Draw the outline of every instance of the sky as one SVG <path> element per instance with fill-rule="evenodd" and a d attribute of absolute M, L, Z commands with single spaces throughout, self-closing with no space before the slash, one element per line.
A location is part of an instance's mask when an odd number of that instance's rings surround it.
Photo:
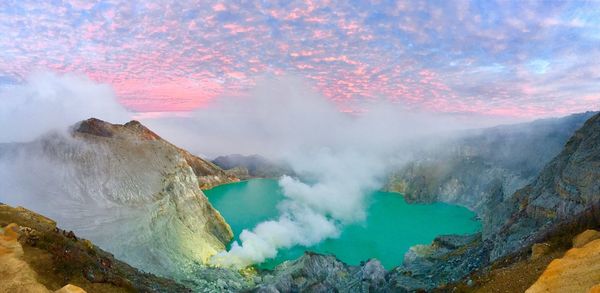
<path fill-rule="evenodd" d="M 105 1 L 61 0 L 47 1 L 5 0 L 0 2 L 0 86 L 24 83 L 28 76 L 39 71 L 84 74 L 96 82 L 107 84 L 113 88 L 121 104 L 131 111 L 143 114 L 157 112 L 181 113 L 209 107 L 218 99 L 232 99 L 243 95 L 265 76 L 293 75 L 303 79 L 320 94 L 333 101 L 340 111 L 361 113 L 364 104 L 383 100 L 426 111 L 526 118 L 558 116 L 600 108 L 600 1 L 314 1 L 240 1 L 222 2 L 200 1 Z"/>

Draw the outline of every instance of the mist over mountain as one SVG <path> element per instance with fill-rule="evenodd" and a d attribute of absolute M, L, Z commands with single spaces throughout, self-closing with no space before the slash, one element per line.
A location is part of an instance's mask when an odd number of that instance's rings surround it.
<path fill-rule="evenodd" d="M 84 75 L 76 74 L 60 74 L 49 71 L 41 71 L 28 76 L 24 82 L 9 86 L 0 84 L 0 143 L 21 142 L 31 141 L 50 131 L 55 131 L 66 133 L 68 128 L 79 121 L 93 117 L 101 117 L 107 120 L 119 123 L 123 123 L 129 120 L 132 114 L 119 103 L 112 87 L 106 84 L 98 83 Z"/>
<path fill-rule="evenodd" d="M 135 120 L 122 125 L 112 124 L 96 119 L 88 119 L 73 126 L 68 134 L 50 133 L 30 142 L 5 145 L 0 156 L 0 170 L 2 202 L 12 205 L 24 206 L 55 219 L 62 227 L 72 230 L 133 265 L 160 275 L 177 278 L 190 273 L 194 266 L 206 262 L 210 256 L 224 249 L 232 237 L 230 228 L 218 211 L 214 210 L 200 189 L 203 179 L 209 177 L 213 182 L 226 174 L 221 169 L 170 144 Z M 194 173 L 202 171 L 201 164 L 209 167 L 205 173 Z M 231 177 L 222 177 L 220 182 L 228 182 Z"/>
<path fill-rule="evenodd" d="M 561 151 L 564 145 L 574 132 L 582 126 L 586 120 L 593 116 L 597 112 L 586 112 L 559 118 L 536 120 L 531 122 L 498 126 L 489 128 L 465 131 L 438 147 L 434 146 L 428 149 L 424 149 L 416 155 L 414 160 L 392 172 L 386 185 L 386 189 L 402 193 L 407 200 L 414 202 L 428 202 L 441 201 L 460 204 L 476 211 L 481 215 L 486 214 L 487 204 L 508 197 L 517 190 L 533 180 L 544 166 Z"/>

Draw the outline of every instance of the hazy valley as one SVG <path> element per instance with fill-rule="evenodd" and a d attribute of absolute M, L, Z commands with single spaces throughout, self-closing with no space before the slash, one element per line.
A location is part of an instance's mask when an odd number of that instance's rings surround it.
<path fill-rule="evenodd" d="M 75 231 L 76 236 L 85 238 L 137 268 L 163 277 L 171 278 L 194 291 L 215 290 L 274 292 L 335 290 L 346 292 L 369 290 L 393 292 L 424 290 L 443 290 L 456 286 L 473 292 L 496 282 L 495 272 L 503 268 L 540 265 L 529 259 L 531 249 L 545 242 L 549 247 L 543 255 L 554 255 L 569 248 L 571 238 L 589 228 L 599 228 L 598 210 L 600 185 L 600 114 L 586 113 L 558 119 L 492 128 L 465 134 L 444 151 L 426 150 L 422 158 L 409 162 L 398 171 L 393 171 L 386 186 L 412 202 L 444 201 L 462 205 L 477 212 L 482 223 L 481 233 L 465 236 L 440 235 L 431 244 L 423 243 L 410 249 L 398 267 L 386 271 L 376 258 L 357 266 L 347 265 L 333 257 L 311 253 L 277 266 L 274 270 L 217 268 L 210 263 L 210 257 L 225 248 L 234 235 L 226 221 L 213 207 L 200 189 L 239 180 L 230 169 L 244 169 L 245 179 L 253 177 L 276 177 L 290 173 L 288 168 L 258 157 L 242 160 L 217 160 L 226 170 L 172 145 L 136 121 L 119 126 L 95 119 L 85 120 L 73 126 L 68 134 L 53 133 L 45 135 L 29 143 L 1 145 L 2 178 L 11 178 L 1 189 L 3 201 L 13 206 L 20 205 L 56 220 L 61 228 Z M 41 226 L 30 221 L 42 216 L 24 217 L 15 210 L 3 205 L 2 226 L 15 222 L 34 235 L 52 233 L 53 226 Z M 85 275 L 71 280 L 84 288 L 96 283 L 122 286 L 112 278 L 98 279 Z M 86 265 L 79 258 L 58 258 L 52 245 L 39 247 L 54 255 L 53 265 L 66 262 L 75 267 Z M 140 290 L 134 275 L 120 271 L 110 274 Z M 28 233 L 19 238 L 26 254 L 37 245 Z M 543 271 L 538 271 L 516 286 L 526 290 Z M 45 277 L 45 285 L 50 288 L 60 273 Z M 75 236 L 62 245 L 80 245 Z M 151 291 L 172 291 L 156 285 Z M 40 270 L 30 259 L 30 267 Z"/>

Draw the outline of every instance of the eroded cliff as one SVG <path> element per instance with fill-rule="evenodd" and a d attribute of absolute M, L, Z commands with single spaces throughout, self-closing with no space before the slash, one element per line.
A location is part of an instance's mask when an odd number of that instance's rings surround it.
<path fill-rule="evenodd" d="M 407 265 L 392 272 L 395 276 L 412 275 L 406 282 L 411 283 L 415 278 L 429 289 L 439 287 L 447 289 L 455 287 L 459 283 L 472 279 L 478 279 L 480 274 L 486 274 L 490 269 L 509 267 L 519 264 L 525 267 L 529 267 L 523 258 L 529 256 L 530 251 L 539 249 L 539 244 L 546 243 L 555 251 L 560 251 L 564 245 L 564 239 L 570 239 L 578 233 L 587 229 L 600 226 L 600 114 L 596 114 L 586 121 L 584 125 L 572 135 L 560 153 L 546 165 L 533 181 L 506 199 L 495 202 L 483 220 L 482 234 L 457 238 L 452 245 L 440 245 L 435 243 L 424 253 L 417 254 Z"/>
<path fill-rule="evenodd" d="M 514 192 L 531 182 L 548 162 L 559 153 L 572 134 L 583 125 L 585 121 L 596 113 L 586 112 L 561 118 L 540 120 L 528 123 L 502 126 L 463 133 L 460 137 L 444 142 L 442 147 L 429 148 L 416 155 L 415 159 L 391 173 L 386 189 L 399 192 L 410 202 L 431 202 L 440 201 L 463 205 L 483 215 L 488 212 L 488 207 L 511 196 Z"/>

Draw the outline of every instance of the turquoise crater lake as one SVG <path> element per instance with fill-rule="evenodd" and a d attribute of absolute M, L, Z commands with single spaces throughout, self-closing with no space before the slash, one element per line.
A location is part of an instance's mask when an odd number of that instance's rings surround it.
<path fill-rule="evenodd" d="M 441 203 L 429 204 L 407 204 L 399 194 L 379 191 L 373 193 L 369 198 L 368 215 L 366 221 L 345 226 L 340 236 L 335 239 L 329 239 L 310 247 L 296 247 L 280 250 L 276 258 L 262 263 L 258 267 L 271 269 L 284 261 L 299 258 L 306 250 L 326 254 L 334 254 L 339 259 L 354 266 L 369 258 L 378 258 L 387 270 L 401 264 L 404 255 L 410 247 L 419 244 L 429 244 L 439 234 L 468 234 L 476 232 L 480 229 L 480 224 L 475 218 L 475 214 L 463 207 Z M 209 200 L 230 225 L 235 235 L 236 242 L 243 229 L 252 229 L 261 221 L 278 218 L 277 205 L 284 197 L 277 181 L 270 179 L 254 179 L 247 181 L 223 185 L 204 191 Z"/>

